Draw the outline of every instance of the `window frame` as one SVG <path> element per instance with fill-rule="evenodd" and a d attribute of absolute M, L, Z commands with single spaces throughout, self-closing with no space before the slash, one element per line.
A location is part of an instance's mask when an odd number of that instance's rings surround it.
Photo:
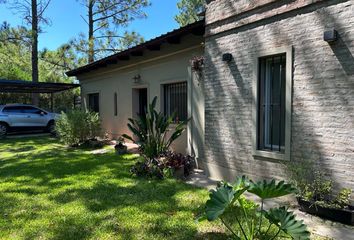
<path fill-rule="evenodd" d="M 166 109 L 166 104 L 167 104 L 165 100 L 165 96 L 166 92 L 165 91 L 165 87 L 169 85 L 180 84 L 185 84 L 186 86 L 186 102 L 185 100 L 186 108 L 186 119 L 180 120 L 178 121 L 181 122 L 185 121 L 189 118 L 188 105 L 188 98 L 189 100 L 188 91 L 188 85 L 189 87 L 188 81 L 183 80 L 181 81 L 168 81 L 161 83 L 161 94 L 162 98 L 161 105 L 161 109 L 164 115 L 167 116 Z M 173 120 L 173 124 L 175 124 L 178 122 L 174 121 Z"/>
<path fill-rule="evenodd" d="M 101 112 L 101 96 L 100 92 L 89 92 L 85 95 L 87 95 L 87 106 L 86 104 L 87 110 L 98 113 L 99 115 Z M 90 108 L 90 95 L 98 95 L 98 110 L 99 110 L 98 112 L 94 111 Z"/>
<path fill-rule="evenodd" d="M 252 151 L 255 158 L 259 157 L 268 159 L 283 160 L 290 161 L 291 143 L 291 126 L 292 104 L 292 81 L 293 50 L 292 46 L 285 46 L 272 49 L 257 52 L 254 60 L 254 71 L 252 91 L 253 95 L 252 122 Z M 270 57 L 274 55 L 278 55 L 281 54 L 286 54 L 285 59 L 286 59 L 285 88 L 285 149 L 284 153 L 279 152 L 275 152 L 263 150 L 258 149 L 259 120 L 259 95 L 260 91 L 259 84 L 260 79 L 259 77 L 260 63 L 260 59 L 266 57 Z"/>

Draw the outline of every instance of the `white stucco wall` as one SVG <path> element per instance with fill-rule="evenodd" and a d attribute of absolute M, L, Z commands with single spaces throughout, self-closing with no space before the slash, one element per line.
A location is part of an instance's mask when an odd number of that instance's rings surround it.
<path fill-rule="evenodd" d="M 190 69 L 190 59 L 194 56 L 199 56 L 203 54 L 202 44 L 202 38 L 191 35 L 183 38 L 181 44 L 169 45 L 171 44 L 163 44 L 160 51 L 145 51 L 144 56 L 138 57 L 132 57 L 127 61 L 121 61 L 117 64 L 78 76 L 81 84 L 81 90 L 84 107 L 87 101 L 87 94 L 94 93 L 99 93 L 100 112 L 103 130 L 111 136 L 116 137 L 126 133 L 130 133 L 127 127 L 128 119 L 134 116 L 133 105 L 133 89 L 138 88 L 147 88 L 149 103 L 156 95 L 158 98 L 157 108 L 161 109 L 163 105 L 161 97 L 163 84 L 170 83 L 187 81 L 188 89 L 188 111 L 191 118 L 188 129 L 173 145 L 173 150 L 184 153 L 193 153 L 197 154 L 202 151 L 198 149 L 202 142 L 204 127 L 204 100 L 203 96 L 202 85 L 196 83 L 199 79 L 195 78 Z M 118 98 L 118 114 L 114 117 L 114 94 L 116 91 Z M 138 73 L 141 77 L 141 82 L 137 85 L 133 79 Z M 187 136 L 190 136 L 189 142 L 192 146 L 187 145 Z"/>

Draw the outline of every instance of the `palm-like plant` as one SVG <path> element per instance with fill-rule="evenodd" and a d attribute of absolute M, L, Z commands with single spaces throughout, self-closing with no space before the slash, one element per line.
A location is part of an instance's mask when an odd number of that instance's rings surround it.
<path fill-rule="evenodd" d="M 294 214 L 284 207 L 274 208 L 266 211 L 263 207 L 263 203 L 265 199 L 275 198 L 287 195 L 296 192 L 295 188 L 290 184 L 287 184 L 282 181 L 277 183 L 273 180 L 269 182 L 268 181 L 254 182 L 243 176 L 244 177 L 237 178 L 237 180 L 233 185 L 226 182 L 221 182 L 219 186 L 214 190 L 211 191 L 210 198 L 206 203 L 206 209 L 204 217 L 210 221 L 220 219 L 224 225 L 228 228 L 233 235 L 235 239 L 244 239 L 248 240 L 255 239 L 274 239 L 282 232 L 293 239 L 305 240 L 309 239 L 310 234 L 307 230 L 306 225 L 301 221 L 296 220 Z M 246 191 L 256 195 L 261 199 L 261 206 L 256 216 L 248 215 L 244 207 L 241 197 Z M 241 208 L 246 223 L 242 225 L 240 216 L 234 215 L 235 219 L 241 231 L 238 233 L 228 224 L 224 218 L 225 213 L 233 206 Z M 265 232 L 261 227 L 265 217 L 268 221 L 268 226 Z M 269 237 L 269 231 L 273 225 L 278 229 L 276 233 Z"/>
<path fill-rule="evenodd" d="M 129 120 L 128 127 L 135 137 L 124 134 L 123 133 L 123 137 L 137 144 L 147 158 L 152 159 L 156 157 L 162 153 L 168 150 L 173 142 L 182 134 L 188 121 L 188 120 L 178 123 L 174 128 L 172 134 L 168 137 L 168 133 L 170 129 L 170 125 L 174 123 L 175 113 L 170 116 L 166 116 L 162 113 L 155 110 L 156 106 L 157 98 L 156 96 L 148 107 L 146 114 L 140 115 L 136 119 L 130 118 Z"/>

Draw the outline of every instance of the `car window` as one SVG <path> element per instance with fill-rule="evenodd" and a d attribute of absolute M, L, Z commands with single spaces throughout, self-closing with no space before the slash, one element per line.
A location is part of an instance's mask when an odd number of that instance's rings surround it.
<path fill-rule="evenodd" d="M 21 106 L 7 106 L 9 107 L 4 107 L 3 112 L 12 113 L 22 113 L 23 107 Z"/>
<path fill-rule="evenodd" d="M 40 114 L 42 111 L 43 113 L 43 111 L 37 108 L 29 106 L 24 106 L 23 108 L 23 112 L 29 114 Z"/>

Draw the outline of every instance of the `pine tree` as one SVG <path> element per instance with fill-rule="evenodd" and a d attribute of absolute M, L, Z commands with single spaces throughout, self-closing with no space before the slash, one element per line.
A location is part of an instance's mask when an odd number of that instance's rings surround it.
<path fill-rule="evenodd" d="M 87 24 L 88 28 L 87 34 L 82 34 L 76 39 L 72 43 L 78 51 L 87 55 L 88 62 L 93 62 L 95 59 L 106 56 L 108 54 L 117 52 L 122 50 L 125 48 L 142 42 L 143 38 L 136 32 L 123 32 L 122 34 L 121 28 L 125 27 L 135 19 L 147 17 L 142 8 L 149 6 L 149 0 L 81 0 L 87 11 L 87 16 L 81 16 Z"/>
<path fill-rule="evenodd" d="M 204 11 L 205 0 L 179 0 L 181 1 L 177 3 L 177 6 L 179 10 L 179 14 L 175 16 L 175 20 L 179 23 L 180 26 L 184 26 L 192 23 L 196 21 L 200 20 L 201 17 L 197 15 L 201 13 Z"/>
<path fill-rule="evenodd" d="M 31 26 L 31 38 L 30 36 L 31 50 L 32 82 L 39 82 L 38 61 L 38 36 L 40 32 L 40 24 L 48 25 L 49 19 L 44 17 L 44 13 L 49 5 L 51 0 L 33 0 L 29 1 L 17 0 L 2 0 L 0 3 L 9 3 L 12 9 L 16 10 L 16 12 L 20 14 L 24 20 L 25 24 Z M 32 94 L 32 104 L 38 105 L 39 101 L 39 94 Z M 22 40 L 27 41 L 27 37 Z"/>

